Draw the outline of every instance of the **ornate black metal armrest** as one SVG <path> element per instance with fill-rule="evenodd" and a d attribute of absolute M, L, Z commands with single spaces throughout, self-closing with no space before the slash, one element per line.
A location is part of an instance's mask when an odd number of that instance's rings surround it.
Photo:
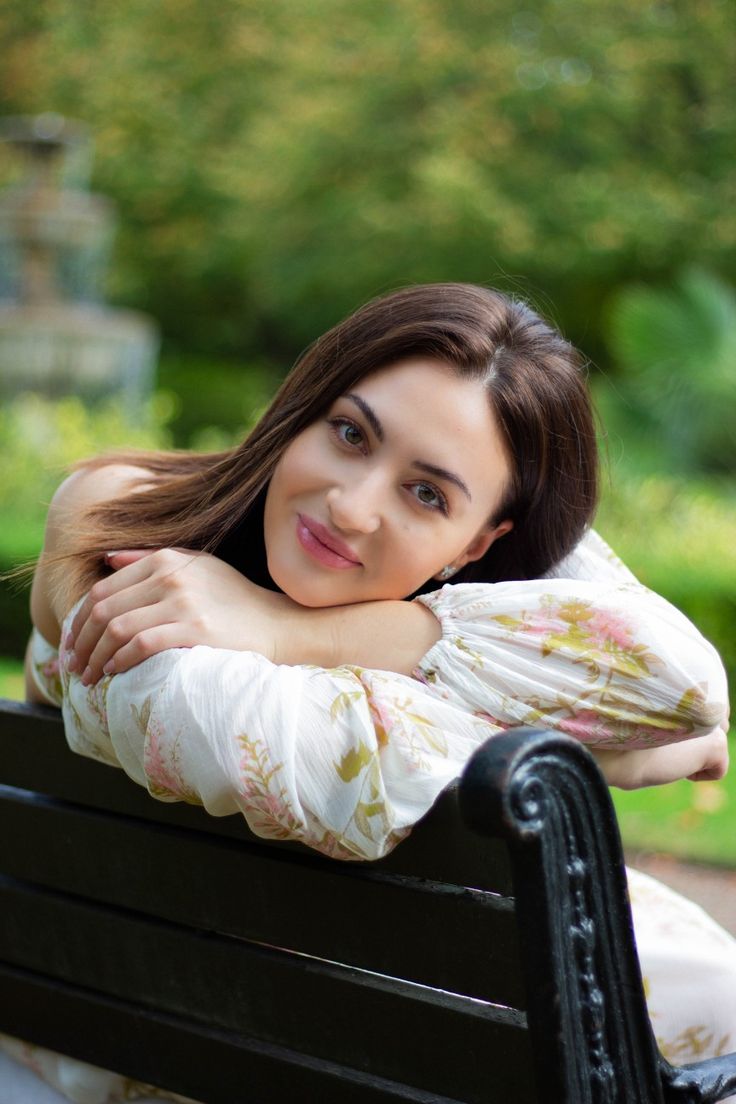
<path fill-rule="evenodd" d="M 660 1056 L 649 1021 L 635 943 L 620 836 L 608 788 L 592 756 L 576 741 L 561 735 L 530 729 L 516 729 L 490 739 L 470 760 L 460 784 L 460 811 L 470 827 L 485 835 L 504 838 L 509 849 L 528 994 L 528 1020 L 534 1039 L 537 1079 L 549 1100 L 573 1100 L 582 1104 L 624 1101 L 628 1104 L 714 1104 L 736 1089 L 736 1054 L 675 1069 Z"/>

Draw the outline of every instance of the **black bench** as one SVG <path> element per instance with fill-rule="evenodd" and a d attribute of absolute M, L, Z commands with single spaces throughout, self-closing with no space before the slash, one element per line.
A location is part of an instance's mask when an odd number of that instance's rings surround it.
<path fill-rule="evenodd" d="M 155 801 L 120 772 L 68 752 L 57 711 L 4 701 L 0 706 L 0 1030 L 213 1104 L 374 1104 L 385 1102 L 492 1104 L 636 1104 L 714 1102 L 736 1090 L 736 1055 L 674 1069 L 658 1054 L 648 1021 L 633 941 L 619 836 L 607 788 L 591 756 L 571 738 L 519 729 L 492 739 L 474 756 L 459 784 L 447 790 L 424 821 L 387 859 L 375 864 L 337 863 L 295 844 L 262 842 L 251 834 L 240 817 L 213 819 L 197 808 Z"/>

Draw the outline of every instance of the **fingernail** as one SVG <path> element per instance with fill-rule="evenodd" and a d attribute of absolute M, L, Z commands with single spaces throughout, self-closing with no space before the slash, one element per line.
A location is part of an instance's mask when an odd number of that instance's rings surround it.
<path fill-rule="evenodd" d="M 69 671 L 72 672 L 76 671 L 78 667 L 78 660 L 75 654 L 72 653 L 67 665 Z"/>
<path fill-rule="evenodd" d="M 103 671 L 105 675 L 110 675 L 114 674 L 115 670 L 115 664 L 113 659 L 110 659 L 103 667 Z"/>
<path fill-rule="evenodd" d="M 92 674 L 91 669 L 88 665 L 85 669 L 81 679 L 82 685 L 87 686 L 92 682 Z"/>
<path fill-rule="evenodd" d="M 66 636 L 64 640 L 64 649 L 68 651 L 72 649 L 74 641 L 74 637 L 73 632 L 69 631 Z"/>
<path fill-rule="evenodd" d="M 113 550 L 115 551 L 109 551 L 105 553 L 105 559 L 109 559 L 117 555 L 118 554 L 118 550 Z"/>

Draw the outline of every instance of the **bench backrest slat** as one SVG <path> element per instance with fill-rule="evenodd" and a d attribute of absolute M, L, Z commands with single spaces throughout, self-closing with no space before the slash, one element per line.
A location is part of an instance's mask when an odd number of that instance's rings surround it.
<path fill-rule="evenodd" d="M 251 939 L 499 1003 L 525 1007 L 513 902 L 493 894 L 375 870 L 371 864 L 341 864 L 311 856 L 157 824 L 0 787 L 0 869 L 8 875 L 99 902 L 130 909 L 191 926 Z M 474 956 L 467 953 L 468 941 L 476 948 Z M 360 924 L 345 922 L 349 916 L 360 918 Z"/>
<path fill-rule="evenodd" d="M 528 1034 L 519 1014 L 411 983 L 211 933 L 198 932 L 131 912 L 103 906 L 4 878 L 0 880 L 0 939 L 12 966 L 99 991 L 117 999 L 170 1014 L 198 1020 L 204 1027 L 238 1033 L 391 1079 L 474 1104 L 486 1104 L 490 1054 L 503 1054 L 507 1065 L 494 1080 L 494 1089 L 505 1099 L 520 1099 L 520 1074 L 528 1065 Z M 48 954 L 49 932 L 57 949 Z"/>
<path fill-rule="evenodd" d="M 364 1070 L 352 1070 L 331 1061 L 300 1054 L 278 1045 L 202 1025 L 198 1022 L 147 1010 L 143 1016 L 139 1006 L 71 985 L 52 981 L 0 963 L 0 1030 L 10 1021 L 19 1037 L 37 1037 L 52 1049 L 84 1059 L 93 1056 L 102 1067 L 113 1069 L 117 1064 L 130 1076 L 142 1082 L 176 1086 L 177 1091 L 210 1104 L 241 1104 L 246 1084 L 248 1104 L 271 1104 L 275 1101 L 293 1101 L 297 1084 L 300 1104 L 404 1104 L 457 1104 L 457 1099 L 391 1081 Z M 104 1023 L 107 1029 L 100 1033 L 98 1024 Z"/>
<path fill-rule="evenodd" d="M 103 768 L 92 760 L 69 754 L 59 713 L 51 708 L 28 706 L 0 699 L 2 722 L 2 776 L 0 782 L 95 808 L 193 829 L 215 835 L 275 847 L 280 853 L 290 849 L 311 856 L 314 852 L 297 844 L 269 843 L 251 834 L 242 816 L 205 817 L 200 810 L 181 803 L 154 802 L 141 787 L 133 786 L 121 770 Z M 488 840 L 463 827 L 458 817 L 456 792 L 452 788 L 439 799 L 421 832 L 414 831 L 393 853 L 371 867 L 409 876 L 422 877 L 512 895 L 512 884 L 507 849 L 500 841 Z"/>

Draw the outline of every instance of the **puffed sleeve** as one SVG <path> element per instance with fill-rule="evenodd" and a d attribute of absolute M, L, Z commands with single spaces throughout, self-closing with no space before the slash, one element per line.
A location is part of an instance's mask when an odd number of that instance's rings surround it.
<path fill-rule="evenodd" d="M 241 812 L 256 835 L 297 840 L 336 858 L 375 859 L 390 851 L 430 807 L 441 791 L 457 776 L 475 748 L 499 728 L 440 699 L 411 677 L 353 667 L 333 669 L 277 666 L 258 654 L 201 647 L 166 651 L 125 672 L 86 688 L 68 669 L 68 656 L 62 649 L 60 666 L 64 688 L 63 716 L 71 749 L 121 767 L 157 798 L 202 804 L 213 816 Z"/>
<path fill-rule="evenodd" d="M 598 582 L 638 583 L 637 578 L 596 531 L 589 529 L 570 554 L 545 574 L 544 578 L 565 578 Z"/>
<path fill-rule="evenodd" d="M 501 727 L 531 724 L 564 731 L 592 747 L 611 749 L 652 747 L 706 734 L 723 721 L 727 699 L 726 675 L 717 653 L 680 611 L 639 583 L 596 533 L 592 533 L 546 578 L 520 582 L 450 585 L 419 598 L 440 620 L 443 636 L 418 665 L 414 675 L 450 703 L 460 704 Z"/>
<path fill-rule="evenodd" d="M 34 627 L 30 639 L 30 663 L 28 668 L 35 687 L 42 697 L 51 705 L 60 706 L 62 702 L 62 690 L 59 672 L 58 650 L 43 637 L 39 630 Z"/>

